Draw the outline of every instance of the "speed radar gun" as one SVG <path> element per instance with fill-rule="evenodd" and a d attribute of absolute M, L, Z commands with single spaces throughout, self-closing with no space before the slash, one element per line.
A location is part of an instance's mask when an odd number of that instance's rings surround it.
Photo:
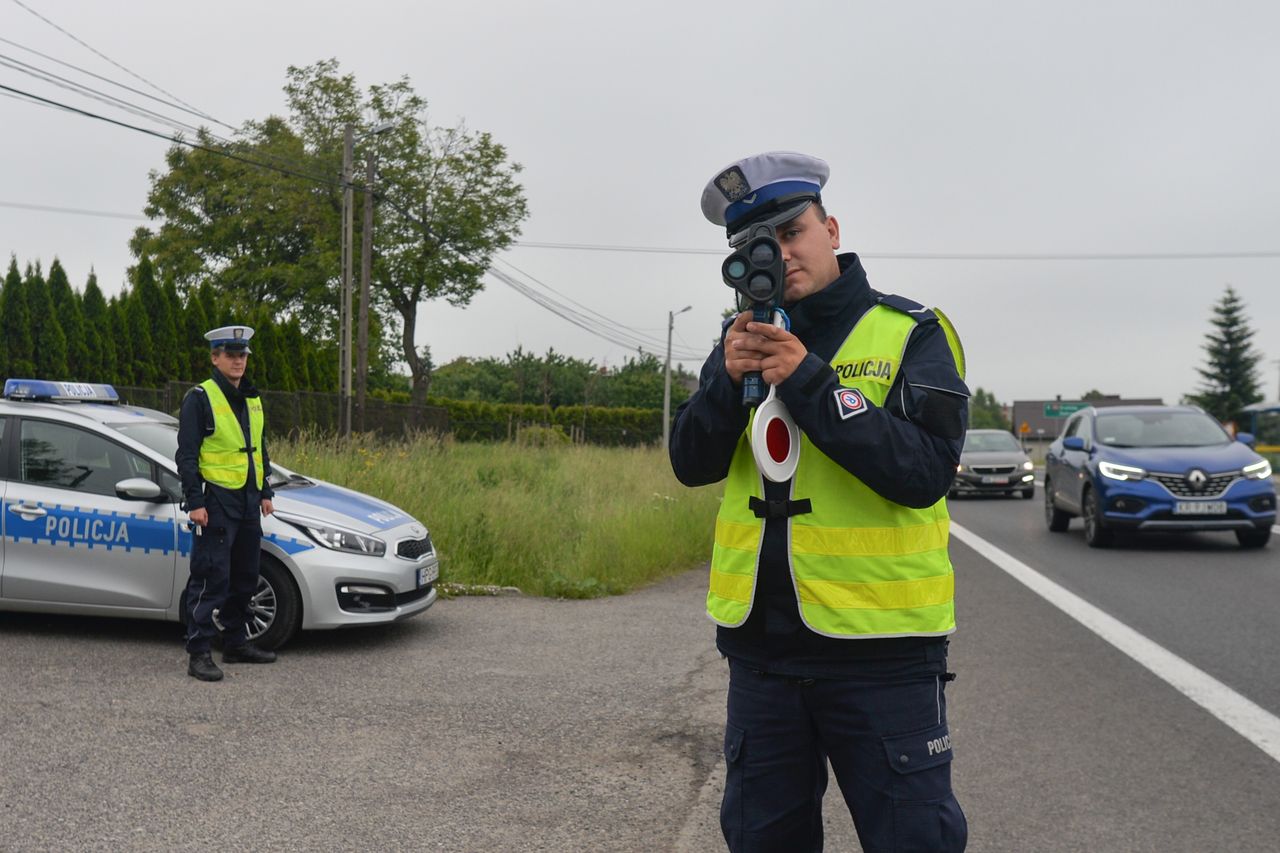
<path fill-rule="evenodd" d="M 762 223 L 752 227 L 747 237 L 721 265 L 724 282 L 739 294 L 739 305 L 744 309 L 749 306 L 755 322 L 783 327 L 787 320 L 780 306 L 785 284 L 785 264 L 773 225 Z M 783 402 L 776 397 L 776 387 L 770 385 L 766 396 L 764 378 L 758 370 L 743 375 L 743 406 L 758 406 L 751 430 L 751 443 L 756 464 L 762 475 L 774 482 L 784 482 L 792 478 L 798 461 L 799 430 Z"/>

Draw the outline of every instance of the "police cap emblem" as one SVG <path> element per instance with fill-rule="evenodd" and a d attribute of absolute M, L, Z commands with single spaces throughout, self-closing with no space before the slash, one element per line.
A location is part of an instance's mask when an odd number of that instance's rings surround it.
<path fill-rule="evenodd" d="M 715 179 L 715 184 L 727 201 L 731 203 L 739 200 L 750 192 L 750 187 L 741 169 L 735 165 L 726 170 Z"/>

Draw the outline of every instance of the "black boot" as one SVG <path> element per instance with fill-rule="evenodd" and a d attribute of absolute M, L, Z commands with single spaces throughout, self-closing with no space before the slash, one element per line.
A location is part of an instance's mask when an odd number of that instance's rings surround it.
<path fill-rule="evenodd" d="M 201 653 L 191 654 L 189 660 L 188 675 L 203 681 L 220 681 L 223 677 L 223 672 L 213 661 L 210 651 Z"/>
<path fill-rule="evenodd" d="M 223 663 L 251 663 L 260 664 L 271 663 L 276 660 L 276 654 L 272 651 L 263 650 L 247 643 L 245 645 L 223 649 Z"/>

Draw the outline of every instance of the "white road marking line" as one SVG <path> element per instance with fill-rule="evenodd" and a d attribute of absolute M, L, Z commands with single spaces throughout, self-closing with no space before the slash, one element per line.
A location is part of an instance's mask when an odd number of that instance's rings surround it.
<path fill-rule="evenodd" d="M 1224 684 L 1033 569 L 972 532 L 952 521 L 951 531 L 954 536 L 998 567 L 1168 683 L 1274 759 L 1280 763 L 1280 719 Z"/>

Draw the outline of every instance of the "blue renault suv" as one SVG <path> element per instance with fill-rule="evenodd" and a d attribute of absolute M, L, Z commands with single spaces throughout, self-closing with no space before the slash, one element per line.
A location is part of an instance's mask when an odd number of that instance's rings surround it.
<path fill-rule="evenodd" d="M 1121 406 L 1100 408 L 1090 407 L 1073 414 L 1047 452 L 1044 489 L 1046 522 L 1050 531 L 1066 531 L 1072 516 L 1082 517 L 1086 541 L 1092 548 L 1110 545 L 1116 532 L 1234 531 L 1242 548 L 1265 547 L 1276 519 L 1277 499 L 1270 463 L 1251 449 L 1252 436 L 1242 432 L 1235 441 L 1214 418 L 1195 406 Z"/>

